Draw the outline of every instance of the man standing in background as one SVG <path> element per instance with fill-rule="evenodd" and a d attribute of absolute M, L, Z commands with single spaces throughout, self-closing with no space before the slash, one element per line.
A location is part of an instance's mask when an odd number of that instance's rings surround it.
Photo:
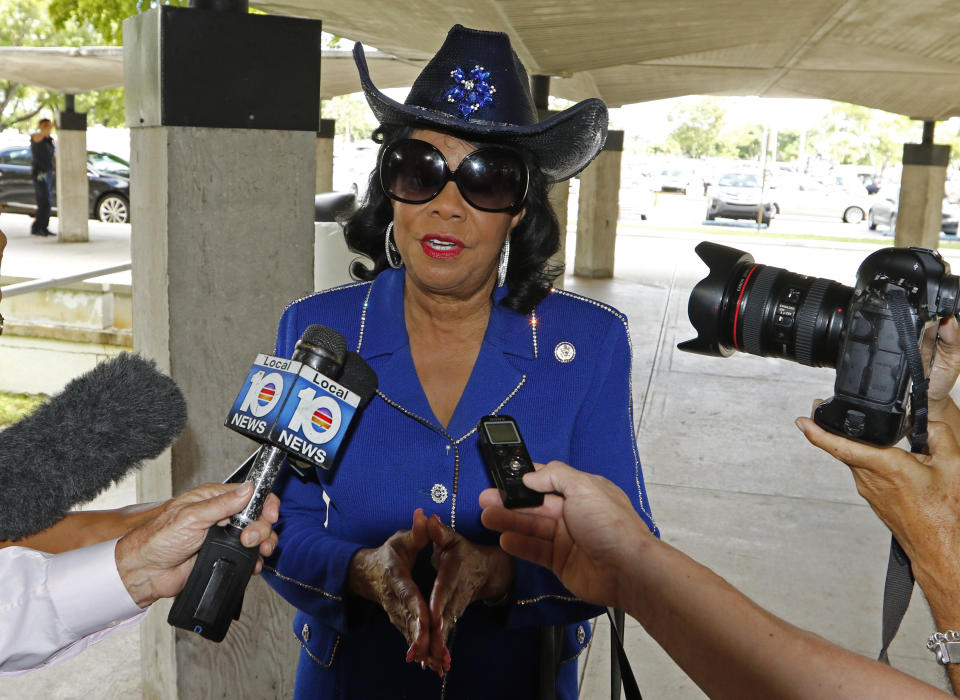
<path fill-rule="evenodd" d="M 55 174 L 55 146 L 51 134 L 53 126 L 50 119 L 45 118 L 38 121 L 38 131 L 31 135 L 32 168 L 31 173 L 35 189 L 37 208 L 35 218 L 31 228 L 31 235 L 50 236 L 56 235 L 48 229 L 51 207 L 52 193 Z"/>

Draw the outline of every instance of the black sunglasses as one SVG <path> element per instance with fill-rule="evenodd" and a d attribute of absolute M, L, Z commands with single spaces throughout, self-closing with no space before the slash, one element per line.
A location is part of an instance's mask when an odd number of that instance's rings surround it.
<path fill-rule="evenodd" d="M 474 208 L 488 212 L 518 211 L 525 199 L 528 183 L 528 171 L 522 157 L 514 151 L 496 146 L 484 147 L 472 152 L 463 159 L 456 171 L 451 172 L 441 151 L 428 142 L 415 139 L 403 139 L 387 146 L 382 153 L 379 169 L 381 185 L 387 196 L 397 201 L 410 204 L 426 203 L 438 195 L 450 180 L 454 181 L 464 199 Z"/>

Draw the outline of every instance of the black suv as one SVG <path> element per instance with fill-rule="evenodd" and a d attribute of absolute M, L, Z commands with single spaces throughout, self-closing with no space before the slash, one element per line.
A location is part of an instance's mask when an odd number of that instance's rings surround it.
<path fill-rule="evenodd" d="M 111 154 L 88 152 L 87 174 L 89 185 L 89 217 L 112 223 L 127 223 L 129 219 L 129 165 L 121 159 Z M 15 213 L 34 214 L 36 206 L 34 187 L 30 177 L 31 163 L 31 151 L 29 146 L 16 146 L 0 149 L 0 204 L 3 210 Z M 56 191 L 53 195 L 53 211 L 56 212 Z"/>

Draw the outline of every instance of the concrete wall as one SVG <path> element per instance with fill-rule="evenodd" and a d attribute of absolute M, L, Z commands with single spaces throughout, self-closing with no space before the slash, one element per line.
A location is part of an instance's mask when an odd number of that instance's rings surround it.
<path fill-rule="evenodd" d="M 92 369 L 96 364 L 125 350 L 122 346 L 107 344 L 97 344 L 33 337 L 19 337 L 5 333 L 0 338 L 0 392 L 33 394 L 40 393 L 49 395 L 60 391 L 68 381 Z"/>

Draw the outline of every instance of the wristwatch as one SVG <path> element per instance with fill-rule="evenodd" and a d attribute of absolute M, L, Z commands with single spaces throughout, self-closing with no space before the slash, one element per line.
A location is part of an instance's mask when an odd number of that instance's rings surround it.
<path fill-rule="evenodd" d="M 939 663 L 943 665 L 951 663 L 960 663 L 960 632 L 949 630 L 943 633 L 936 632 L 928 638 L 926 645 L 928 649 L 934 652 Z"/>

